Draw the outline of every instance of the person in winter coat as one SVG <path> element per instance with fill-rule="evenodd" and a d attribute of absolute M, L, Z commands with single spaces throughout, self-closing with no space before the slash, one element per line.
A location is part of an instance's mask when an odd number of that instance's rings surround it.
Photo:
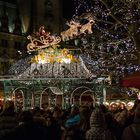
<path fill-rule="evenodd" d="M 136 108 L 135 113 L 134 119 L 133 123 L 124 129 L 122 136 L 122 140 L 140 140 L 140 103 L 139 103 Z"/>
<path fill-rule="evenodd" d="M 71 109 L 70 115 L 68 119 L 66 121 L 65 125 L 64 140 L 76 140 L 80 139 L 79 136 L 79 132 L 77 128 L 78 124 L 79 124 L 80 120 L 79 108 L 77 106 L 73 106 Z"/>
<path fill-rule="evenodd" d="M 105 117 L 102 111 L 98 108 L 94 109 L 91 115 L 90 120 L 90 128 L 86 133 L 86 140 L 113 140 L 113 137 L 110 131 L 111 130 L 106 129 L 106 126 Z"/>
<path fill-rule="evenodd" d="M 73 106 L 71 109 L 70 117 L 68 118 L 65 124 L 65 127 L 68 128 L 72 126 L 77 125 L 80 121 L 79 108 L 77 106 Z"/>
<path fill-rule="evenodd" d="M 5 138 L 5 136 L 9 135 L 11 132 L 17 125 L 18 124 L 16 118 L 16 113 L 14 111 L 14 105 L 13 101 L 6 101 L 4 104 L 3 110 L 0 115 L 0 140 Z"/>
<path fill-rule="evenodd" d="M 23 111 L 20 115 L 20 120 L 19 124 L 16 128 L 14 132 L 14 133 L 11 134 L 11 138 L 11 139 L 18 140 L 32 140 L 30 139 L 35 140 L 46 140 L 47 138 L 46 133 L 46 129 L 45 124 L 43 125 L 35 121 L 34 120 L 32 115 L 30 111 Z M 8 139 L 5 140 L 10 140 L 10 138 Z"/>

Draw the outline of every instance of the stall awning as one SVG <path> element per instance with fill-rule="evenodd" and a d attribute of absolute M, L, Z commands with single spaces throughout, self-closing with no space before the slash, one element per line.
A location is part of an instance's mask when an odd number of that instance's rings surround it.
<path fill-rule="evenodd" d="M 140 71 L 138 72 L 136 72 L 132 74 L 128 75 L 125 77 L 121 79 L 120 84 L 121 86 L 126 87 L 133 87 L 139 89 L 140 89 Z"/>

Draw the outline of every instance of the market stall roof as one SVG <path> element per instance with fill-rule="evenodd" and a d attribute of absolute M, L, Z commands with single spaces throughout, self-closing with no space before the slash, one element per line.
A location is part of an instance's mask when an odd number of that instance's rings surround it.
<path fill-rule="evenodd" d="M 133 87 L 139 89 L 140 89 L 140 71 L 136 72 L 132 74 L 128 75 L 121 79 L 120 84 L 121 86 L 126 87 Z"/>

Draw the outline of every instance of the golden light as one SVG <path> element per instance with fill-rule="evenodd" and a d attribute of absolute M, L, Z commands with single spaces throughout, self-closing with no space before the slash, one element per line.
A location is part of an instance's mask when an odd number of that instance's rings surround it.
<path fill-rule="evenodd" d="M 127 103 L 126 107 L 129 111 L 130 110 L 133 108 L 134 104 L 135 103 L 131 101 Z"/>
<path fill-rule="evenodd" d="M 59 49 L 56 47 L 52 48 L 48 48 L 47 50 L 43 50 L 39 51 L 37 55 L 36 55 L 31 59 L 31 63 L 36 63 L 40 64 L 51 63 L 57 62 L 58 63 L 63 63 L 70 64 L 72 62 L 78 62 L 77 59 L 78 58 L 76 58 L 71 54 L 70 54 L 69 50 L 64 48 L 65 49 Z"/>
<path fill-rule="evenodd" d="M 140 90 L 138 94 L 137 92 L 137 96 L 140 101 Z"/>
<path fill-rule="evenodd" d="M 62 62 L 66 63 L 68 63 L 66 64 L 71 63 L 71 59 L 69 58 L 62 58 Z"/>

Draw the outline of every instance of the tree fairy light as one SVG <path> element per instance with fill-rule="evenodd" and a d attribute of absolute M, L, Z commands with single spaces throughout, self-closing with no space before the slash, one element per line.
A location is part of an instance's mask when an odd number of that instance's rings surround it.
<path fill-rule="evenodd" d="M 39 63 L 48 65 L 52 63 L 68 63 L 80 61 L 72 55 L 70 51 L 66 51 L 67 54 L 63 53 L 64 49 L 58 49 L 57 45 L 65 42 L 69 42 L 69 40 L 77 42 L 77 45 L 82 51 L 80 58 L 87 69 L 94 75 L 100 76 L 105 75 L 111 75 L 117 82 L 120 77 L 133 72 L 140 70 L 139 63 L 140 30 L 140 2 L 137 0 L 133 1 L 127 0 L 115 0 L 111 1 L 105 0 L 74 0 L 75 8 L 75 14 L 70 21 L 65 23 L 68 25 L 68 29 L 63 31 L 58 35 L 52 35 L 46 32 L 45 31 L 43 26 L 40 27 L 38 33 L 37 31 L 36 37 L 28 36 L 30 42 L 27 47 L 28 51 L 36 51 L 39 53 L 31 58 L 30 64 Z M 59 67 L 62 69 L 65 67 Z"/>
<path fill-rule="evenodd" d="M 85 51 L 82 55 L 82 57 L 85 62 L 87 67 L 92 70 L 95 74 L 100 75 L 105 74 L 109 74 L 115 77 L 120 77 L 133 72 L 135 71 L 139 71 L 140 70 L 139 63 L 139 53 L 140 40 L 139 42 L 140 34 L 140 11 L 139 13 L 140 8 L 139 7 L 140 3 L 138 0 L 134 1 L 125 1 L 119 0 L 115 1 L 99 0 L 75 0 L 75 4 L 80 3 L 80 4 L 76 6 L 75 5 L 77 13 L 76 11 L 77 17 L 80 12 L 83 12 L 83 15 L 87 14 L 87 12 L 88 12 L 92 13 L 95 23 L 96 24 L 92 25 L 92 29 L 93 33 L 90 35 L 84 35 L 79 37 L 79 42 L 82 44 L 78 45 Z M 81 7 L 84 7 L 84 13 L 81 9 Z"/>

